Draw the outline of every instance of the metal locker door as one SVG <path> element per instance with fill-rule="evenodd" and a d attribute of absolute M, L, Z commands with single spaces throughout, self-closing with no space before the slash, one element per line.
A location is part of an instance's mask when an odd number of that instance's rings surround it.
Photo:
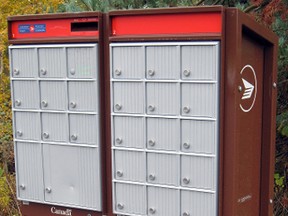
<path fill-rule="evenodd" d="M 216 171 L 217 167 L 215 164 L 215 158 L 213 157 L 191 156 L 186 156 L 182 155 L 181 158 L 181 185 L 184 187 L 190 187 L 199 189 L 216 190 L 216 185 L 217 175 Z"/>
<path fill-rule="evenodd" d="M 181 215 L 186 216 L 214 216 L 218 215 L 216 209 L 216 201 L 217 201 L 215 193 L 204 192 L 192 191 L 181 190 Z"/>
<path fill-rule="evenodd" d="M 98 101 L 97 97 L 91 97 L 91 93 L 95 93 L 98 91 L 97 84 L 96 82 L 84 82 L 78 81 L 80 82 L 68 82 L 68 86 L 69 104 L 69 109 L 73 111 L 89 111 L 98 112 Z"/>
<path fill-rule="evenodd" d="M 219 62 L 218 64 L 218 51 L 219 53 L 218 47 L 218 43 L 213 42 L 212 44 L 208 43 L 202 45 L 198 44 L 187 46 L 181 46 L 181 76 L 183 80 L 203 80 L 216 81 Z"/>
<path fill-rule="evenodd" d="M 177 86 L 177 84 L 173 83 L 147 83 L 147 104 L 146 111 L 147 109 L 147 114 L 170 115 L 179 115 L 179 105 L 180 101 L 179 96 L 179 92 Z"/>
<path fill-rule="evenodd" d="M 30 112 L 14 112 L 15 129 L 14 132 L 15 132 L 14 136 L 16 139 L 31 140 L 35 140 L 37 141 L 41 139 L 41 131 L 40 120 L 40 116 L 38 113 Z"/>
<path fill-rule="evenodd" d="M 70 140 L 68 138 L 68 121 L 67 116 L 66 114 L 50 113 L 42 113 L 42 140 L 45 141 L 68 142 L 66 141 Z"/>
<path fill-rule="evenodd" d="M 216 122 L 214 121 L 200 120 L 181 120 L 181 150 L 184 152 L 200 153 L 211 154 L 215 154 L 216 152 L 217 134 Z"/>
<path fill-rule="evenodd" d="M 132 148 L 136 148 L 143 149 L 145 145 L 144 128 L 144 118 L 138 117 L 126 117 L 114 116 L 114 146 L 120 146 Z"/>
<path fill-rule="evenodd" d="M 92 44 L 85 47 L 69 47 L 67 48 L 68 70 L 68 77 L 73 78 L 97 78 L 98 70 L 98 46 L 97 44 Z"/>
<path fill-rule="evenodd" d="M 99 145 L 98 138 L 99 134 L 98 133 L 99 129 L 98 122 L 98 116 L 96 115 L 90 115 L 74 114 L 70 114 L 69 116 L 70 136 L 70 142 L 72 143 L 87 144 L 97 146 Z"/>
<path fill-rule="evenodd" d="M 201 117 L 216 118 L 217 112 L 216 112 L 218 104 L 217 103 L 217 95 L 218 93 L 216 88 L 216 84 L 203 84 L 205 83 L 197 84 L 195 83 L 191 84 L 183 83 L 181 86 L 181 93 L 182 91 L 181 98 L 181 106 L 181 111 L 183 116 L 196 116 Z"/>
<path fill-rule="evenodd" d="M 148 187 L 148 215 L 154 216 L 175 216 L 179 215 L 180 209 L 180 202 L 179 191 L 174 189 L 163 188 L 159 187 Z"/>
<path fill-rule="evenodd" d="M 152 149 L 159 149 L 164 150 L 177 151 L 179 150 L 180 142 L 180 124 L 178 120 L 176 119 L 153 118 L 147 118 L 147 148 Z"/>
<path fill-rule="evenodd" d="M 179 184 L 179 178 L 178 171 L 180 166 L 179 162 L 179 158 L 178 155 L 170 154 L 169 154 L 147 153 L 147 180 L 149 183 L 158 184 L 171 185 L 178 186 Z"/>
<path fill-rule="evenodd" d="M 13 103 L 13 107 L 17 109 L 39 109 L 39 89 L 38 82 L 36 81 L 18 81 L 14 80 L 13 82 L 12 80 L 12 85 L 13 91 L 12 89 L 13 95 L 13 99 L 14 99 Z"/>
<path fill-rule="evenodd" d="M 39 67 L 40 77 L 58 78 L 62 78 L 66 77 L 66 66 L 65 49 L 63 48 L 58 48 L 52 47 L 50 48 L 39 48 L 38 52 L 39 54 Z"/>
<path fill-rule="evenodd" d="M 118 79 L 143 79 L 145 76 L 145 52 L 144 47 L 140 46 L 113 46 L 112 48 L 111 46 L 112 64 L 112 70 L 113 78 Z"/>
<path fill-rule="evenodd" d="M 146 215 L 146 187 L 141 185 L 125 184 L 119 183 L 115 183 L 115 190 L 114 211 L 123 214 Z"/>
<path fill-rule="evenodd" d="M 17 178 L 17 194 L 19 199 L 31 200 L 36 201 L 44 201 L 43 185 L 43 181 L 42 152 L 40 143 L 36 143 L 16 142 L 15 145 L 16 162 Z"/>
<path fill-rule="evenodd" d="M 11 60 L 11 73 L 13 77 L 27 77 L 31 78 L 38 77 L 37 58 L 37 50 L 34 48 L 20 48 L 22 49 L 15 48 L 11 47 L 13 48 L 10 48 Z"/>
<path fill-rule="evenodd" d="M 143 84 L 140 82 L 114 82 L 113 85 L 113 101 L 114 99 L 113 108 L 114 112 L 125 113 L 144 113 L 144 102 L 145 98 L 144 95 Z"/>
<path fill-rule="evenodd" d="M 114 177 L 115 179 L 132 181 L 137 182 L 145 182 L 146 178 L 145 153 L 146 152 L 131 151 L 115 150 L 114 153 L 114 164 L 115 162 Z"/>
<path fill-rule="evenodd" d="M 97 210 L 101 210 L 101 200 L 100 193 L 101 195 L 100 179 L 99 156 L 98 148 L 81 147 L 60 145 L 54 145 L 44 144 L 43 149 L 44 182 L 45 186 L 45 201 L 57 204 L 64 204 Z"/>
<path fill-rule="evenodd" d="M 41 105 L 41 109 L 54 110 L 66 110 L 67 108 L 67 96 L 66 83 L 62 81 L 41 81 L 40 83 Z"/>
<path fill-rule="evenodd" d="M 180 69 L 180 51 L 178 46 L 147 46 L 146 49 L 146 78 L 149 79 L 173 79 L 171 80 L 179 79 Z"/>

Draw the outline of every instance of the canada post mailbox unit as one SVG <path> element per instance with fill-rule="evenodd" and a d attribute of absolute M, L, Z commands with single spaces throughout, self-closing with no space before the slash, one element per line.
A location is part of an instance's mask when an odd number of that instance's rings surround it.
<path fill-rule="evenodd" d="M 14 133 L 16 164 L 17 198 L 24 201 L 21 209 L 23 216 L 70 215 L 102 215 L 103 205 L 106 193 L 101 185 L 103 164 L 101 160 L 102 142 L 102 131 L 100 126 L 102 109 L 100 105 L 100 96 L 99 91 L 101 84 L 102 56 L 98 53 L 102 53 L 102 16 L 99 12 L 87 13 L 48 15 L 22 16 L 10 17 L 8 20 L 10 45 L 9 49 L 11 70 L 11 83 L 13 111 Z"/>
<path fill-rule="evenodd" d="M 111 101 L 106 100 L 106 106 L 111 108 L 111 124 L 106 127 L 107 139 L 111 135 L 111 155 L 107 152 L 107 164 L 112 167 L 112 175 L 108 179 L 112 180 L 112 204 L 113 213 L 119 215 L 197 216 L 241 216 L 272 215 L 276 92 L 276 67 L 277 37 L 238 10 L 219 7 L 206 7 L 202 8 L 160 9 L 120 11 L 109 12 L 106 27 L 109 44 L 106 48 L 106 66 L 111 62 L 106 72 L 106 99 L 111 95 Z"/>

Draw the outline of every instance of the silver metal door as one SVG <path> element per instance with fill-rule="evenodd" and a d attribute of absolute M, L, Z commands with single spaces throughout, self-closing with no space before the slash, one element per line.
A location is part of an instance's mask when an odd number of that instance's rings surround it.
<path fill-rule="evenodd" d="M 45 141 L 65 142 L 69 141 L 68 132 L 68 119 L 66 114 L 50 113 L 42 113 L 41 117 L 42 123 L 42 140 Z"/>
<path fill-rule="evenodd" d="M 67 96 L 66 83 L 62 81 L 41 81 L 40 84 L 41 104 L 41 109 L 46 110 L 66 110 L 67 108 Z"/>
<path fill-rule="evenodd" d="M 68 70 L 68 76 L 71 78 L 97 78 L 98 70 L 98 56 L 97 52 L 98 46 L 96 43 L 95 45 L 88 47 L 71 47 L 67 48 Z"/>
<path fill-rule="evenodd" d="M 66 77 L 66 67 L 65 60 L 66 62 L 65 55 L 65 49 L 60 47 L 58 48 L 50 47 L 52 48 L 39 48 L 38 52 L 39 54 L 39 71 L 40 77 L 58 78 L 62 78 Z"/>
<path fill-rule="evenodd" d="M 178 173 L 180 164 L 179 163 L 179 159 L 178 155 L 168 154 L 148 153 L 147 156 L 147 180 L 149 183 L 158 184 L 171 185 L 178 186 L 179 184 L 179 177 Z"/>
<path fill-rule="evenodd" d="M 81 82 L 83 81 L 74 82 L 70 81 L 72 82 L 68 82 L 69 105 L 69 107 L 70 111 L 93 111 L 98 112 L 98 98 L 91 95 L 93 92 L 97 92 L 98 91 L 97 86 L 97 82 Z"/>
<path fill-rule="evenodd" d="M 122 47 L 112 47 L 111 53 L 112 57 L 111 61 L 112 65 L 113 77 L 115 79 L 143 79 L 145 76 L 145 52 L 144 48 L 139 46 L 133 47 L 126 47 L 120 46 Z"/>
<path fill-rule="evenodd" d="M 16 139 L 25 140 L 35 140 L 37 141 L 41 139 L 40 114 L 33 112 L 14 112 L 14 119 L 15 123 L 14 136 Z"/>
<path fill-rule="evenodd" d="M 177 84 L 173 83 L 147 83 L 147 105 L 146 109 L 148 114 L 153 115 L 153 114 L 164 115 L 178 115 L 179 113 L 179 106 L 180 102 L 179 93 L 177 86 Z"/>
<path fill-rule="evenodd" d="M 179 215 L 180 209 L 179 195 L 179 191 L 174 189 L 163 188 L 159 187 L 148 187 L 148 215 L 154 216 L 174 216 Z"/>
<path fill-rule="evenodd" d="M 16 142 L 15 147 L 16 164 L 16 168 L 17 180 L 16 178 L 17 194 L 19 199 L 26 199 L 40 202 L 38 201 L 44 202 L 43 183 L 43 177 L 42 156 L 41 143 Z"/>
<path fill-rule="evenodd" d="M 94 115 L 70 114 L 69 116 L 70 138 L 70 142 L 72 143 L 87 144 L 97 146 L 99 146 L 98 137 L 99 137 L 98 130 L 99 127 L 98 122 L 98 116 Z"/>
<path fill-rule="evenodd" d="M 43 158 L 45 186 L 45 201 L 52 202 L 58 204 L 65 204 L 83 207 L 86 208 L 101 209 L 100 194 L 101 194 L 100 179 L 99 153 L 97 148 L 55 145 L 43 144 Z"/>
<path fill-rule="evenodd" d="M 115 166 L 114 173 L 115 179 L 132 181 L 139 182 L 145 182 L 145 176 L 146 178 L 145 172 L 146 168 L 145 163 L 145 154 L 142 152 L 135 151 L 131 151 L 115 150 L 114 153 L 114 160 Z"/>
<path fill-rule="evenodd" d="M 154 118 L 147 118 L 147 148 L 150 149 L 156 149 L 174 151 L 178 151 L 180 146 L 180 130 L 179 121 L 176 119 Z"/>
<path fill-rule="evenodd" d="M 115 193 L 114 206 L 114 211 L 120 214 L 124 214 L 124 216 L 127 212 L 129 214 L 140 215 L 147 215 L 146 212 L 146 188 L 145 186 L 137 185 L 126 184 L 120 183 L 116 183 L 115 188 Z"/>
<path fill-rule="evenodd" d="M 36 81 L 20 81 L 14 80 L 15 81 L 12 81 L 13 90 L 12 88 L 13 96 L 13 107 L 16 109 L 39 109 L 39 89 L 38 82 Z"/>
<path fill-rule="evenodd" d="M 114 119 L 114 138 L 113 142 L 115 146 L 124 147 L 134 148 L 138 148 L 143 149 L 145 144 L 144 128 L 144 124 L 145 124 L 144 118 L 138 117 L 125 117 L 115 116 Z"/>
<path fill-rule="evenodd" d="M 11 62 L 11 76 L 18 78 L 24 77 L 26 78 L 30 78 L 37 77 L 38 75 L 38 71 L 37 64 L 38 66 L 37 59 L 37 50 L 34 48 L 24 48 L 22 49 L 12 49 L 10 50 Z"/>

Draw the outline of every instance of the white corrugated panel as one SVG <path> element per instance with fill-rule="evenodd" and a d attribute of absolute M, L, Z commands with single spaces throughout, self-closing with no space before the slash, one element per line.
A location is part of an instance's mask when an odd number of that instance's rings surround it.
<path fill-rule="evenodd" d="M 31 140 L 40 140 L 41 138 L 41 134 L 40 117 L 38 113 L 24 112 L 14 112 L 15 128 L 15 133 L 14 137 L 18 139 Z"/>
<path fill-rule="evenodd" d="M 36 81 L 12 81 L 13 90 L 14 98 L 13 104 L 14 108 L 25 109 L 38 109 L 39 107 L 39 89 L 38 82 Z"/>

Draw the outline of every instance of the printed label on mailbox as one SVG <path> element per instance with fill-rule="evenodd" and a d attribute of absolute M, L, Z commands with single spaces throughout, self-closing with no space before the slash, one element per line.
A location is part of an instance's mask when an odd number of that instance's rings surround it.
<path fill-rule="evenodd" d="M 19 25 L 18 28 L 18 32 L 22 34 L 29 33 L 39 33 L 46 32 L 46 24 L 26 24 L 24 25 Z"/>

